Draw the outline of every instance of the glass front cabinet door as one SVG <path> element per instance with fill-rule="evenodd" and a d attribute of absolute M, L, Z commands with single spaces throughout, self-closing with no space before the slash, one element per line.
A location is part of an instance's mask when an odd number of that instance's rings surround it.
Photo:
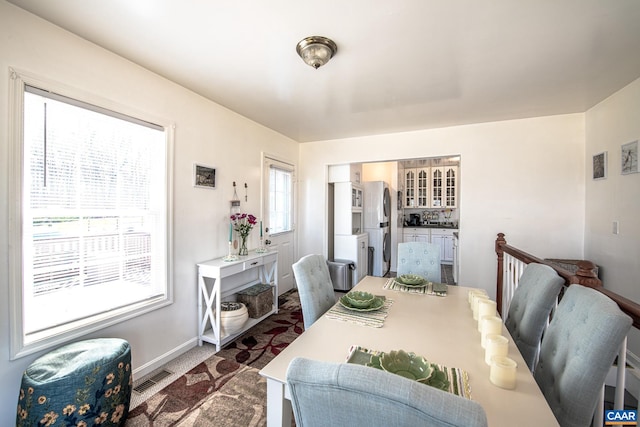
<path fill-rule="evenodd" d="M 431 194 L 432 194 L 430 207 L 435 208 L 443 207 L 444 208 L 457 208 L 458 166 L 444 166 L 442 167 L 435 167 L 431 168 L 431 177 L 430 181 L 431 185 Z"/>

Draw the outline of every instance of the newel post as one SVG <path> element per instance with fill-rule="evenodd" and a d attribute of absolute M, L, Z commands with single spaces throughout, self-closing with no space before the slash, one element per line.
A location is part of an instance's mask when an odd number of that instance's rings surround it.
<path fill-rule="evenodd" d="M 504 237 L 504 233 L 498 233 L 495 243 L 495 249 L 497 256 L 497 274 L 496 297 L 496 302 L 498 312 L 502 317 L 502 303 L 503 281 L 503 272 L 504 252 L 502 246 L 506 245 L 506 241 Z"/>
<path fill-rule="evenodd" d="M 602 287 L 602 283 L 595 272 L 595 265 L 593 262 L 586 260 L 582 260 L 577 262 L 578 269 L 575 274 L 571 276 L 570 281 L 571 284 L 578 284 L 589 287 L 595 288 Z"/>

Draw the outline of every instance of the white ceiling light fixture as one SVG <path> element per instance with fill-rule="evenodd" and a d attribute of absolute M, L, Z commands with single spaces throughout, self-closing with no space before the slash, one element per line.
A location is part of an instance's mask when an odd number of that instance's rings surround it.
<path fill-rule="evenodd" d="M 337 47 L 336 43 L 326 37 L 318 36 L 313 36 L 305 38 L 298 43 L 296 48 L 297 52 L 304 62 L 316 69 L 325 64 L 337 53 Z"/>

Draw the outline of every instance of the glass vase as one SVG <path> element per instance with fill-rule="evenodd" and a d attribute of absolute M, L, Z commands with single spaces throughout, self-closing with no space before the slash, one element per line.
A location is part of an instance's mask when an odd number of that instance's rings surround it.
<path fill-rule="evenodd" d="M 238 255 L 243 256 L 244 256 L 248 255 L 247 242 L 247 240 L 248 236 L 240 236 L 240 245 Z"/>

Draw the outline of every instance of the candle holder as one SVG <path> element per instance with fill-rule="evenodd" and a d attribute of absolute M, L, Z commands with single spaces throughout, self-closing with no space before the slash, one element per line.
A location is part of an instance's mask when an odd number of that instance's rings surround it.
<path fill-rule="evenodd" d="M 257 253 L 264 253 L 268 251 L 268 250 L 264 245 L 263 241 L 263 237 L 260 237 L 260 242 L 259 247 L 254 251 Z"/>
<path fill-rule="evenodd" d="M 238 260 L 238 256 L 232 254 L 232 243 L 231 240 L 228 244 L 228 255 L 224 256 L 222 259 L 227 262 L 234 261 Z"/>

